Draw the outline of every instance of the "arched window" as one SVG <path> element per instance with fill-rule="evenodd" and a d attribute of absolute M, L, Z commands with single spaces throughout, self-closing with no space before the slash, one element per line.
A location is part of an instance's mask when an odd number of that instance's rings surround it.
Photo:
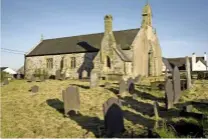
<path fill-rule="evenodd" d="M 111 63 L 110 58 L 111 57 L 107 56 L 107 67 L 110 68 L 111 68 Z"/>

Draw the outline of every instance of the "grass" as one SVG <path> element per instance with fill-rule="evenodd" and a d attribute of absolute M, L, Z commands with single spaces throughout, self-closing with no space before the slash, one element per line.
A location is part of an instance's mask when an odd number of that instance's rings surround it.
<path fill-rule="evenodd" d="M 118 84 L 111 84 L 111 89 L 100 87 L 93 89 L 89 89 L 89 82 L 83 82 L 76 80 L 68 80 L 64 81 L 48 80 L 44 82 L 35 82 L 29 83 L 24 80 L 14 80 L 8 85 L 1 87 L 1 133 L 1 137 L 6 138 L 41 138 L 46 137 L 55 138 L 72 138 L 77 137 L 84 138 L 91 138 L 100 136 L 105 138 L 105 135 L 101 135 L 102 129 L 99 132 L 99 127 L 104 127 L 102 104 L 111 97 L 117 97 L 114 92 L 118 90 Z M 136 86 L 136 92 L 138 97 L 135 101 L 129 94 L 124 98 L 120 98 L 125 102 L 122 108 L 124 112 L 124 122 L 126 131 L 123 135 L 129 137 L 130 132 L 134 131 L 134 136 L 138 136 L 146 131 L 147 127 L 154 125 L 154 116 L 151 117 L 153 101 L 158 100 L 160 107 L 164 107 L 164 92 L 157 90 L 148 88 L 148 84 L 144 87 Z M 69 84 L 73 84 L 79 86 L 81 105 L 80 110 L 81 116 L 73 118 L 65 118 L 61 112 L 63 108 L 62 90 L 67 88 Z M 201 87 L 201 84 L 196 84 L 194 89 L 190 91 L 184 92 L 180 102 L 187 102 L 187 101 L 204 99 L 208 100 L 208 89 L 204 87 Z M 163 137 L 174 137 L 172 133 L 169 133 L 165 128 L 157 132 Z M 33 95 L 28 91 L 32 85 L 39 85 L 39 91 L 37 94 Z M 207 114 L 208 110 L 204 108 L 194 108 L 198 112 L 205 113 Z M 104 82 L 99 83 L 104 85 Z M 50 101 L 54 103 L 49 104 Z M 196 94 L 200 93 L 200 95 Z"/>

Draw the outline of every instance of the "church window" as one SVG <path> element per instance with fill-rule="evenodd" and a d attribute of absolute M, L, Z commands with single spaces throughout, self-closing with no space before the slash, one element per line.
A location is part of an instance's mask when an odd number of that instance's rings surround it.
<path fill-rule="evenodd" d="M 107 56 L 107 67 L 110 68 L 111 68 L 111 63 L 110 58 L 111 57 Z"/>
<path fill-rule="evenodd" d="M 46 59 L 47 65 L 47 67 L 48 69 L 52 69 L 53 67 L 53 58 L 48 58 Z"/>
<path fill-rule="evenodd" d="M 71 68 L 76 68 L 76 58 L 75 57 L 71 57 Z"/>

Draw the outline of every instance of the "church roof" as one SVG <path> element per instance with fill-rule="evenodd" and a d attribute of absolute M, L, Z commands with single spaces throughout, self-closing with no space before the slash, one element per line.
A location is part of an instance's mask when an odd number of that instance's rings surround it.
<path fill-rule="evenodd" d="M 101 41 L 104 35 L 104 33 L 95 33 L 97 34 L 92 34 L 76 36 L 59 38 L 50 39 L 44 40 L 39 44 L 30 52 L 25 56 L 32 56 L 51 55 L 63 54 L 76 53 L 94 52 L 98 52 L 101 46 Z M 130 49 L 130 46 L 139 30 L 139 28 L 134 29 L 124 30 L 119 31 L 115 31 L 113 32 L 116 40 L 117 45 L 120 45 L 122 50 L 126 50 Z"/>

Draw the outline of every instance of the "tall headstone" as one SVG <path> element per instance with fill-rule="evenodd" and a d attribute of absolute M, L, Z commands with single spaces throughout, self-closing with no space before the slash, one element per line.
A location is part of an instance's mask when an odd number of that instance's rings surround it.
<path fill-rule="evenodd" d="M 165 91 L 166 105 L 166 109 L 169 109 L 173 107 L 173 98 L 174 96 L 173 87 L 172 83 L 170 79 L 167 79 L 165 83 Z"/>
<path fill-rule="evenodd" d="M 31 87 L 30 91 L 33 93 L 37 93 L 39 91 L 39 87 L 36 85 L 35 85 Z"/>
<path fill-rule="evenodd" d="M 127 81 L 128 91 L 130 94 L 134 94 L 135 89 L 134 80 L 131 78 L 130 77 Z"/>
<path fill-rule="evenodd" d="M 120 95 L 124 94 L 128 92 L 128 88 L 126 83 L 125 80 L 121 79 L 119 85 L 119 93 Z"/>
<path fill-rule="evenodd" d="M 192 87 L 191 80 L 191 73 L 190 64 L 189 57 L 186 57 L 186 70 L 187 84 L 187 89 L 191 88 Z"/>
<path fill-rule="evenodd" d="M 177 66 L 175 66 L 172 73 L 173 78 L 173 82 L 174 94 L 174 103 L 178 103 L 179 100 L 181 95 L 181 89 L 180 78 L 180 74 L 179 70 Z"/>
<path fill-rule="evenodd" d="M 99 83 L 99 81 L 98 74 L 95 72 L 91 72 L 90 81 L 90 88 L 93 88 L 98 87 Z"/>
<path fill-rule="evenodd" d="M 62 95 L 64 103 L 64 107 L 65 115 L 68 116 L 69 116 L 71 111 L 73 111 L 77 113 L 79 111 L 80 107 L 80 100 L 78 87 L 73 86 L 69 86 L 67 89 L 62 91 Z"/>
<path fill-rule="evenodd" d="M 141 75 L 137 75 L 139 76 L 135 77 L 134 82 L 139 83 L 141 80 Z"/>
<path fill-rule="evenodd" d="M 40 76 L 40 80 L 41 82 L 45 81 L 45 79 L 43 75 Z"/>
<path fill-rule="evenodd" d="M 105 127 L 107 134 L 108 137 L 112 137 L 113 135 L 118 134 L 124 131 L 124 126 L 123 113 L 121 107 L 122 105 L 120 100 L 115 98 L 111 98 L 107 100 L 103 105 L 104 119 L 105 123 Z"/>
<path fill-rule="evenodd" d="M 59 80 L 61 77 L 61 71 L 60 70 L 56 70 L 56 77 L 55 75 L 56 80 Z"/>

